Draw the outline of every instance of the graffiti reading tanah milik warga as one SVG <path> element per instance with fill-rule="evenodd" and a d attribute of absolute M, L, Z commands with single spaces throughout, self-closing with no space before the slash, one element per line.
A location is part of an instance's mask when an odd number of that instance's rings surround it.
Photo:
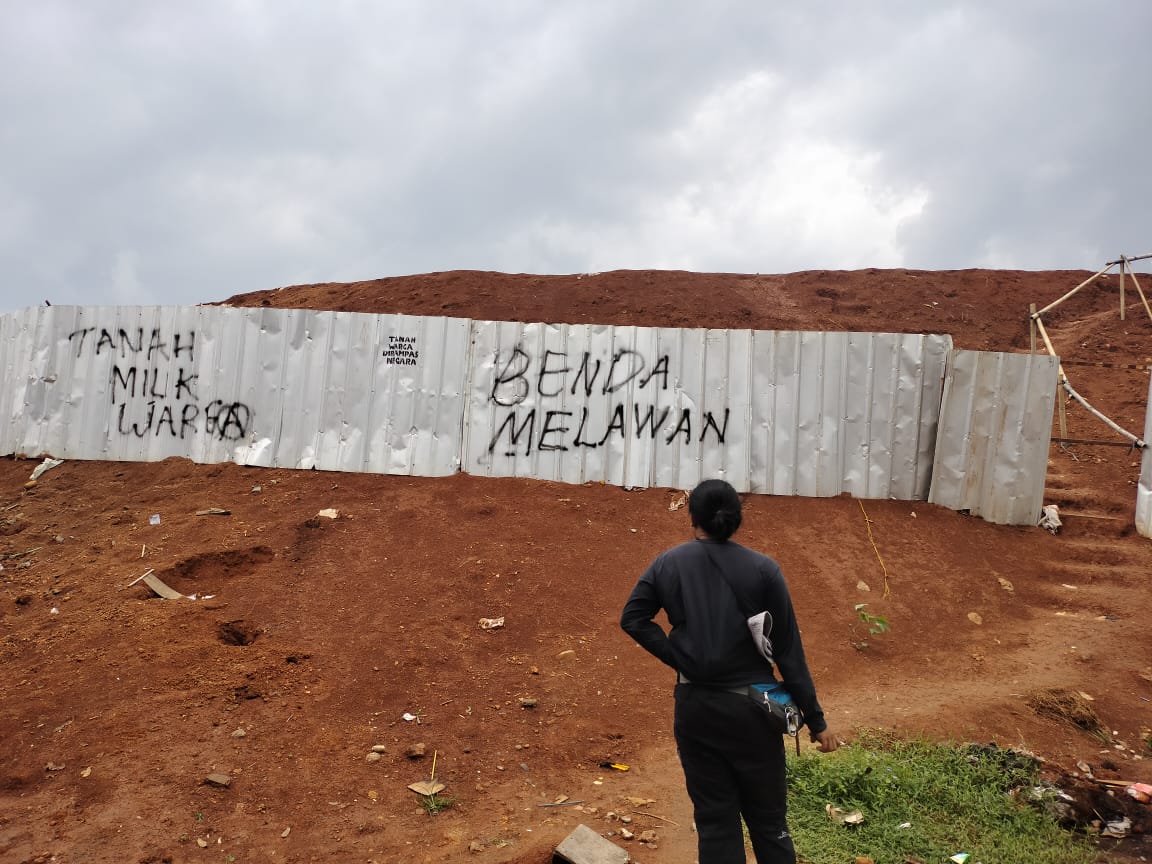
<path fill-rule="evenodd" d="M 202 405 L 198 392 L 198 374 L 194 372 L 196 335 L 195 331 L 177 332 L 166 338 L 160 328 L 153 328 L 146 334 L 143 326 L 133 330 L 86 327 L 74 331 L 67 337 L 78 359 L 87 351 L 96 358 L 106 353 L 110 359 L 109 384 L 110 400 L 114 410 L 115 428 L 119 434 L 139 438 L 168 436 L 181 439 L 201 431 L 211 437 L 226 441 L 237 441 L 246 437 L 251 429 L 253 411 L 246 403 L 214 399 Z"/>

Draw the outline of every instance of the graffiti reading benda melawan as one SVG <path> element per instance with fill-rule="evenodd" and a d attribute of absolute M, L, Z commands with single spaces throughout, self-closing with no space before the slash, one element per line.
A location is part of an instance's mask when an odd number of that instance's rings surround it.
<path fill-rule="evenodd" d="M 657 356 L 654 363 L 634 349 L 620 349 L 604 360 L 586 351 L 571 359 L 566 352 L 546 350 L 537 359 L 519 345 L 504 354 L 497 351 L 489 400 L 497 409 L 495 428 L 487 450 L 491 454 L 500 451 L 506 456 L 529 455 L 533 451 L 565 451 L 579 447 L 594 448 L 605 446 L 614 436 L 622 440 L 631 435 L 669 445 L 678 440 L 685 444 L 711 440 L 724 444 L 730 412 L 726 407 L 720 422 L 712 411 L 702 410 L 694 417 L 692 408 L 659 405 L 659 396 L 669 390 L 670 359 L 667 353 Z M 605 400 L 604 411 L 591 409 L 590 401 Z M 632 385 L 631 400 L 625 398 L 628 385 Z"/>
<path fill-rule="evenodd" d="M 198 374 L 194 372 L 196 331 L 177 332 L 167 336 L 158 327 L 146 332 L 142 326 L 134 330 L 87 327 L 71 332 L 68 337 L 78 359 L 88 352 L 95 358 L 106 353 L 110 360 L 109 392 L 117 433 L 138 438 L 167 436 L 180 439 L 201 432 L 223 441 L 243 440 L 251 430 L 253 411 L 246 403 L 216 399 L 204 402 L 199 395 Z"/>

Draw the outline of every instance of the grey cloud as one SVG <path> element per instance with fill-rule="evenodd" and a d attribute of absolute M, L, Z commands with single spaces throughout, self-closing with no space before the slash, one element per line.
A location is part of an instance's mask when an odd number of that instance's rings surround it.
<path fill-rule="evenodd" d="M 47 0 L 36 4 L 0 3 L 6 23 L 0 43 L 8 73 L 0 98 L 7 121 L 0 129 L 0 241 L 5 309 L 41 302 L 196 302 L 282 284 L 467 267 L 567 271 L 689 262 L 701 269 L 760 269 L 770 262 L 812 267 L 902 263 L 920 267 L 1002 265 L 1094 267 L 1100 254 L 1149 251 L 1141 150 L 1150 130 L 1139 100 L 1152 71 L 1139 40 L 1152 23 L 1152 10 L 1139 0 L 1081 6 L 1069 3 L 915 3 L 767 5 L 630 2 L 456 4 L 445 2 L 341 3 L 77 4 Z M 842 238 L 804 236 L 796 227 L 828 222 L 803 191 L 828 186 L 874 214 L 860 230 L 877 232 L 874 241 L 838 246 Z M 808 148 L 837 160 L 824 179 L 787 173 L 821 169 L 796 158 Z M 883 214 L 886 201 L 914 201 L 926 203 L 901 226 Z M 773 208 L 773 187 L 794 211 Z"/>

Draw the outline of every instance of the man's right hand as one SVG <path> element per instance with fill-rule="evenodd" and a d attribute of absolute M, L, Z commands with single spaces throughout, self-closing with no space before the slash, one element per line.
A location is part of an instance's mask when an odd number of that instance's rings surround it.
<path fill-rule="evenodd" d="M 814 742 L 818 744 L 817 749 L 821 752 L 828 753 L 836 751 L 839 747 L 840 743 L 836 735 L 829 728 L 812 736 Z"/>

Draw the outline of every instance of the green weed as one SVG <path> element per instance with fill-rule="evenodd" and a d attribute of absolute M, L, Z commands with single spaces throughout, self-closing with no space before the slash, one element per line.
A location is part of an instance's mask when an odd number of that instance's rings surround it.
<path fill-rule="evenodd" d="M 421 796 L 421 804 L 430 815 L 435 815 L 454 806 L 456 802 L 454 798 L 435 794 Z"/>
<path fill-rule="evenodd" d="M 881 635 L 890 631 L 890 627 L 886 617 L 873 614 L 866 610 L 867 603 L 856 604 L 854 608 L 858 618 L 866 627 L 869 635 L 876 636 Z M 851 643 L 858 650 L 862 650 L 868 647 L 868 643 L 865 639 Z"/>

